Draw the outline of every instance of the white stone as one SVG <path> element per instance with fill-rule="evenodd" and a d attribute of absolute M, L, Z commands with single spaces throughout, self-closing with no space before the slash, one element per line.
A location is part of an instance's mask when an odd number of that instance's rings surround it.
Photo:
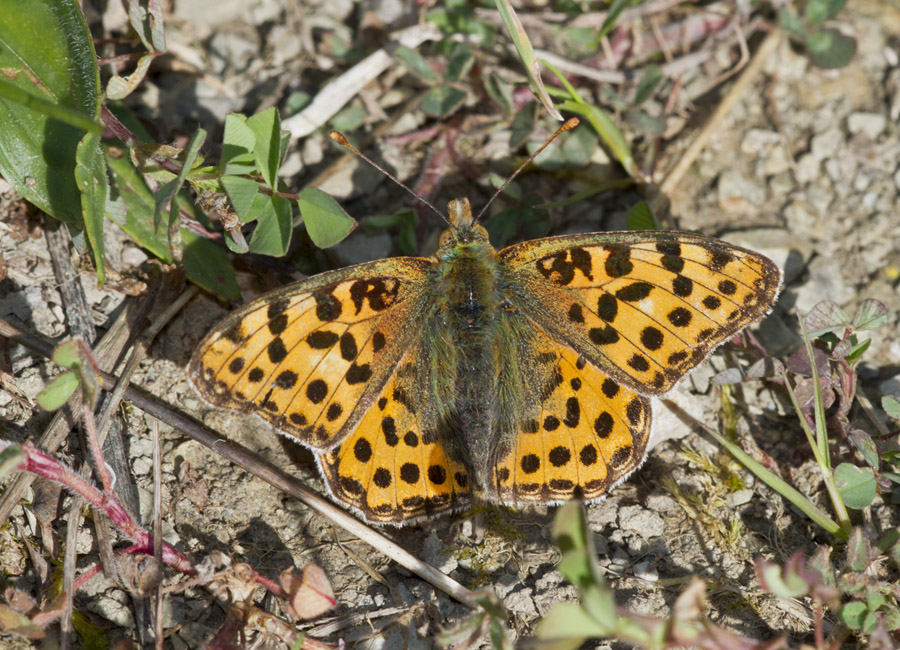
<path fill-rule="evenodd" d="M 838 127 L 834 127 L 816 135 L 812 139 L 810 149 L 811 154 L 820 161 L 835 155 L 845 144 L 844 134 Z"/>
<path fill-rule="evenodd" d="M 847 124 L 849 132 L 855 135 L 862 134 L 872 140 L 874 140 L 881 134 L 885 127 L 887 122 L 886 117 L 879 113 L 857 112 L 849 115 Z"/>

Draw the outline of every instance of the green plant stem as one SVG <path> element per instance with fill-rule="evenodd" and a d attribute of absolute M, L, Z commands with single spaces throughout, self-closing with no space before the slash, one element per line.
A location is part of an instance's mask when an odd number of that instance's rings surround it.
<path fill-rule="evenodd" d="M 830 533 L 845 540 L 849 535 L 849 528 L 845 529 L 827 515 L 828 514 L 817 506 L 804 495 L 754 459 L 736 444 L 712 429 L 706 428 L 707 432 L 715 438 L 719 444 L 725 448 L 762 481 L 789 501 L 816 523 Z"/>
<path fill-rule="evenodd" d="M 815 436 L 809 426 L 800 406 L 795 393 L 784 371 L 782 371 L 782 379 L 799 419 L 821 473 L 825 485 L 839 522 L 843 533 L 841 537 L 846 538 L 852 526 L 849 520 L 849 515 L 837 489 L 830 466 L 830 462 L 823 458 Z"/>
<path fill-rule="evenodd" d="M 798 319 L 801 332 L 810 362 L 812 378 L 814 386 L 815 406 L 816 438 L 819 451 L 819 466 L 837 518 L 845 532 L 849 533 L 852 526 L 848 512 L 834 480 L 828 445 L 826 420 L 823 395 L 811 340 L 807 333 L 802 319 Z M 797 411 L 800 418 L 805 419 L 801 411 Z"/>

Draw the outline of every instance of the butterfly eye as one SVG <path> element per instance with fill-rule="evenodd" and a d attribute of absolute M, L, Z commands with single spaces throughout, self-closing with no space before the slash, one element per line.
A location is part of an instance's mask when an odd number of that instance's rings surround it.
<path fill-rule="evenodd" d="M 489 239 L 488 231 L 480 224 L 476 224 L 473 229 L 474 233 L 479 237 L 486 239 Z"/>
<path fill-rule="evenodd" d="M 454 234 L 454 232 L 448 229 L 442 232 L 439 238 L 439 247 L 444 247 L 449 245 Z"/>

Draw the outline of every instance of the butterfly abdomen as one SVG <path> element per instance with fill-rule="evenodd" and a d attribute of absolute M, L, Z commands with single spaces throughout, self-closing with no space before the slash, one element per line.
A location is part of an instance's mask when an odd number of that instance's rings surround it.
<path fill-rule="evenodd" d="M 478 489 L 486 478 L 479 475 L 478 468 L 487 465 L 477 459 L 492 456 L 491 444 L 497 439 L 492 433 L 496 426 L 499 408 L 498 389 L 498 361 L 503 355 L 501 319 L 505 302 L 501 289 L 495 252 L 486 239 L 477 238 L 459 241 L 439 251 L 433 285 L 437 309 L 433 340 L 435 345 L 445 348 L 431 356 L 444 361 L 431 364 L 432 386 L 436 388 L 438 402 L 445 410 L 440 420 L 439 429 L 456 459 L 468 469 L 473 488 Z"/>

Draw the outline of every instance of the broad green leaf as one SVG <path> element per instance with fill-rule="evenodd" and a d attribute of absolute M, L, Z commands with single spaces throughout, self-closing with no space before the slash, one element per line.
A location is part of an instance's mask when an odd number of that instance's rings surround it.
<path fill-rule="evenodd" d="M 254 152 L 259 169 L 267 185 L 273 189 L 277 189 L 277 174 L 281 159 L 281 138 L 280 119 L 277 108 L 273 107 L 248 118 L 246 124 L 255 135 L 255 145 Z"/>
<path fill-rule="evenodd" d="M 182 228 L 181 235 L 184 254 L 182 262 L 184 266 L 187 277 L 201 288 L 227 300 L 237 300 L 240 296 L 240 291 L 232 268 L 230 264 L 227 251 L 219 245 L 189 229 Z"/>
<path fill-rule="evenodd" d="M 509 146 L 511 150 L 515 150 L 527 140 L 534 130 L 537 117 L 538 103 L 534 101 L 529 101 L 516 113 L 511 126 L 511 131 L 509 141 Z"/>
<path fill-rule="evenodd" d="M 255 148 L 256 140 L 254 133 L 247 124 L 247 118 L 240 114 L 233 113 L 226 116 L 223 140 L 223 147 L 220 165 L 221 173 L 234 173 L 227 170 L 227 164 L 238 157 L 252 154 Z"/>
<path fill-rule="evenodd" d="M 357 224 L 355 220 L 346 213 L 332 197 L 318 188 L 309 187 L 301 191 L 298 197 L 298 205 L 309 235 L 314 244 L 321 248 L 327 248 L 336 244 L 341 241 L 354 230 Z"/>
<path fill-rule="evenodd" d="M 251 219 L 251 208 L 258 193 L 259 186 L 257 182 L 247 178 L 236 176 L 222 176 L 220 180 L 239 219 L 243 223 L 248 223 L 254 219 L 259 215 L 254 215 Z"/>
<path fill-rule="evenodd" d="M 289 247 L 292 229 L 291 214 L 291 206 L 289 200 L 279 196 L 270 196 L 258 195 L 264 200 L 263 209 L 258 219 L 249 244 L 250 252 L 278 257 L 285 255 Z"/>
<path fill-rule="evenodd" d="M 842 463 L 834 469 L 834 476 L 835 482 L 842 499 L 848 508 L 860 509 L 869 506 L 874 499 L 876 492 L 876 479 L 870 467 L 861 468 L 848 463 Z"/>
<path fill-rule="evenodd" d="M 636 106 L 640 105 L 649 98 L 663 77 L 663 72 L 661 67 L 651 64 L 646 67 L 636 90 L 634 104 Z"/>
<path fill-rule="evenodd" d="M 96 269 L 98 286 L 102 287 L 105 282 L 104 216 L 107 204 L 108 190 L 108 181 L 104 156 L 100 144 L 100 134 L 88 133 L 77 146 L 75 176 L 80 191 L 85 233 L 89 242 Z"/>
<path fill-rule="evenodd" d="M 889 417 L 896 419 L 900 419 L 900 398 L 890 395 L 882 397 L 881 405 Z"/>
<path fill-rule="evenodd" d="M 789 10 L 786 6 L 782 6 L 779 12 L 779 17 L 782 28 L 799 39 L 805 41 L 807 37 L 807 32 L 806 27 L 803 21 Z"/>
<path fill-rule="evenodd" d="M 76 0 L 46 0 L 39 2 L 16 0 L 0 0 L 0 69 L 4 80 L 32 96 L 74 111 L 95 122 L 99 116 L 100 96 L 99 70 L 91 36 Z M 76 151 L 85 131 L 51 117 L 30 102 L 19 103 L 0 94 L 0 174 L 25 198 L 52 216 L 80 229 L 83 223 L 81 198 L 75 178 Z"/>
<path fill-rule="evenodd" d="M 851 629 L 858 630 L 862 628 L 868 609 L 864 603 L 856 601 L 852 601 L 843 606 L 839 613 L 839 617 L 844 624 Z"/>
<path fill-rule="evenodd" d="M 401 61 L 408 71 L 429 85 L 436 83 L 441 79 L 431 67 L 422 55 L 406 46 L 400 45 L 394 52 L 394 56 Z"/>
<path fill-rule="evenodd" d="M 626 220 L 626 227 L 630 230 L 654 230 L 659 229 L 652 211 L 646 201 L 640 201 L 630 208 Z"/>
<path fill-rule="evenodd" d="M 502 110 L 508 114 L 514 111 L 512 99 L 512 90 L 509 84 L 492 70 L 488 72 L 483 81 L 485 89 L 490 97 Z"/>
<path fill-rule="evenodd" d="M 789 567 L 783 568 L 776 564 L 758 560 L 757 569 L 761 583 L 765 585 L 766 590 L 782 598 L 799 598 L 809 593 L 810 586 L 799 573 Z"/>
<path fill-rule="evenodd" d="M 847 0 L 809 0 L 805 8 L 804 15 L 805 19 L 810 25 L 815 26 L 821 25 L 827 20 L 835 16 L 844 6 Z"/>
<path fill-rule="evenodd" d="M 121 227 L 136 243 L 164 262 L 170 264 L 174 261 L 168 248 L 168 242 L 164 233 L 157 233 L 153 223 L 155 204 L 153 195 L 146 183 L 128 158 L 108 155 L 107 164 L 112 174 L 111 190 L 126 204 L 126 222 Z M 202 288 L 226 300 L 236 300 L 240 298 L 240 292 L 226 250 L 186 228 L 182 228 L 181 235 L 183 250 L 183 262 L 188 278 Z"/>
<path fill-rule="evenodd" d="M 47 411 L 54 411 L 64 405 L 80 383 L 78 374 L 72 371 L 66 371 L 58 376 L 53 380 L 38 394 L 37 399 L 39 406 Z"/>
<path fill-rule="evenodd" d="M 883 303 L 875 299 L 865 299 L 858 309 L 853 319 L 852 326 L 854 330 L 859 331 L 873 330 L 883 325 L 887 320 L 887 308 Z"/>
<path fill-rule="evenodd" d="M 428 91 L 419 106 L 421 110 L 427 114 L 440 118 L 446 118 L 457 110 L 466 99 L 466 93 L 446 84 L 440 86 L 436 86 Z"/>
<path fill-rule="evenodd" d="M 445 80 L 451 83 L 458 81 L 467 75 L 473 64 L 475 59 L 470 45 L 465 42 L 457 44 L 450 56 L 444 75 Z"/>
<path fill-rule="evenodd" d="M 0 480 L 2 480 L 12 471 L 16 470 L 25 458 L 25 455 L 21 447 L 17 445 L 9 445 L 0 452 Z"/>
<path fill-rule="evenodd" d="M 551 607 L 546 616 L 537 623 L 537 636 L 541 642 L 539 647 L 543 650 L 574 650 L 589 638 L 599 638 L 608 635 L 609 631 L 588 615 L 584 609 L 575 603 L 557 603 Z"/>
<path fill-rule="evenodd" d="M 833 69 L 847 66 L 856 54 L 857 44 L 855 39 L 845 35 L 835 29 L 827 28 L 816 31 L 808 36 L 807 43 L 811 61 L 820 68 Z"/>

